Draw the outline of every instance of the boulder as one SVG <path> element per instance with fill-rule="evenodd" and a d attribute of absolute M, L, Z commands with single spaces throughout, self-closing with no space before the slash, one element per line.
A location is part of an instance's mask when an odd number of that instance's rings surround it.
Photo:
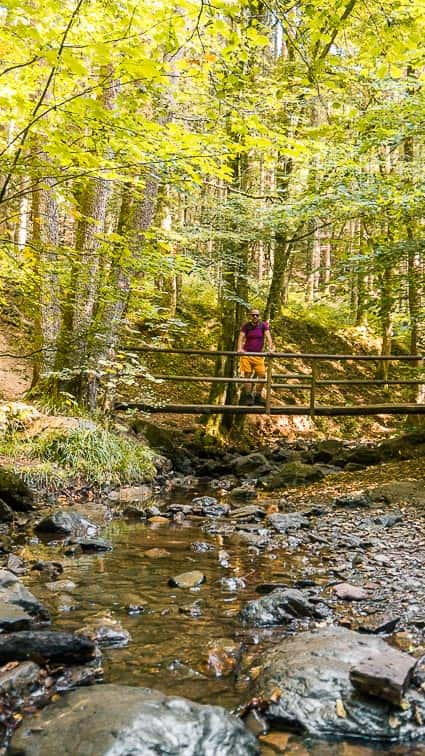
<path fill-rule="evenodd" d="M 366 445 L 360 445 L 346 453 L 345 458 L 346 463 L 354 463 L 367 466 L 378 464 L 383 461 L 384 456 L 383 452 L 380 448 Z"/>
<path fill-rule="evenodd" d="M 276 471 L 262 479 L 261 483 L 262 489 L 271 490 L 310 483 L 320 480 L 325 476 L 319 465 L 309 465 L 298 461 L 294 461 L 283 465 Z"/>
<path fill-rule="evenodd" d="M 97 526 L 90 522 L 82 515 L 76 512 L 68 510 L 57 510 L 41 520 L 34 529 L 39 532 L 63 534 L 86 535 L 95 535 L 97 531 Z"/>
<path fill-rule="evenodd" d="M 276 589 L 258 599 L 251 600 L 245 604 L 240 613 L 241 620 L 246 625 L 258 627 L 264 627 L 288 623 L 296 618 L 309 617 L 324 617 L 316 605 L 312 604 L 309 600 L 301 591 L 294 589 L 276 588 Z"/>
<path fill-rule="evenodd" d="M 326 439 L 317 443 L 312 455 L 314 462 L 319 462 L 328 463 L 335 457 L 341 454 L 344 449 L 344 442 L 338 439 Z"/>
<path fill-rule="evenodd" d="M 236 457 L 233 461 L 233 468 L 236 475 L 240 476 L 257 472 L 260 468 L 264 471 L 272 469 L 268 461 L 264 455 L 258 452 L 255 452 L 250 454 Z"/>
<path fill-rule="evenodd" d="M 34 509 L 34 497 L 32 491 L 28 486 L 18 475 L 11 471 L 4 468 L 0 468 L 0 499 L 14 511 L 22 512 L 26 512 Z"/>
<path fill-rule="evenodd" d="M 351 669 L 368 658 L 373 659 L 388 652 L 390 646 L 381 638 L 374 635 L 365 635 L 339 627 L 328 627 L 314 632 L 306 632 L 284 639 L 270 651 L 265 652 L 260 661 L 263 669 L 257 681 L 256 694 L 270 701 L 266 714 L 271 725 L 285 723 L 288 728 L 305 732 L 314 737 L 339 738 L 354 738 L 388 742 L 424 740 L 425 736 L 425 694 L 412 686 L 404 693 L 407 704 L 403 709 L 396 708 L 388 702 L 371 695 L 365 695 L 355 689 L 350 679 Z M 404 663 L 410 656 L 401 651 L 390 649 Z"/>
<path fill-rule="evenodd" d="M 257 756 L 260 752 L 256 739 L 244 726 L 240 720 L 219 706 L 202 705 L 183 698 L 168 696 L 150 689 L 106 684 L 74 691 L 28 718 L 13 736 L 10 748 L 10 755 L 41 756 L 57 756 L 58 748 L 63 756 L 75 756 L 77 743 L 79 753 L 100 756 L 126 754 L 176 756 Z"/>
<path fill-rule="evenodd" d="M 421 506 L 425 506 L 425 486 L 423 480 L 410 479 L 405 480 L 397 480 L 367 489 L 367 493 L 373 502 L 383 502 L 392 504 L 396 504 L 407 501 L 412 504 L 417 504 Z"/>

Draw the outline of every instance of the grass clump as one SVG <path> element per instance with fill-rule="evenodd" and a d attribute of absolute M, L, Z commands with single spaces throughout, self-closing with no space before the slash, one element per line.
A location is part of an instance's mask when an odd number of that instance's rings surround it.
<path fill-rule="evenodd" d="M 108 484 L 117 485 L 135 483 L 153 478 L 155 474 L 152 451 L 141 444 L 110 432 L 98 426 L 93 427 L 78 427 L 70 429 L 53 429 L 32 438 L 13 437 L 3 441 L 0 451 L 11 460 L 15 460 L 24 471 L 26 479 L 35 485 L 53 483 L 54 487 L 61 482 L 77 477 L 82 478 L 89 484 L 99 487 Z"/>
<path fill-rule="evenodd" d="M 99 486 L 106 484 L 118 484 L 133 483 L 152 478 L 155 473 L 152 451 L 140 444 L 114 434 L 102 428 L 97 427 L 93 429 L 77 428 L 65 432 L 61 431 L 53 431 L 38 438 L 32 443 L 32 450 L 35 456 L 43 460 L 58 464 L 74 474 L 81 475 L 91 484 Z"/>

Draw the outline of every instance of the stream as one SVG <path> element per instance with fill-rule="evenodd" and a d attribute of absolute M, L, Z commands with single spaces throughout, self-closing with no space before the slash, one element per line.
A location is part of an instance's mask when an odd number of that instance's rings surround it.
<path fill-rule="evenodd" d="M 290 625 L 265 628 L 243 627 L 238 614 L 245 602 L 259 596 L 257 588 L 271 583 L 323 587 L 335 582 L 335 565 L 329 549 L 288 538 L 284 543 L 273 540 L 264 549 L 248 543 L 241 534 L 260 533 L 261 523 L 242 526 L 227 533 L 224 519 L 190 516 L 178 522 L 151 523 L 134 519 L 104 519 L 101 535 L 111 541 L 114 550 L 103 553 L 64 557 L 62 541 L 49 538 L 28 540 L 32 557 L 60 561 L 65 569 L 60 579 L 72 580 L 76 585 L 72 593 L 53 593 L 43 584 L 49 580 L 33 570 L 24 577 L 25 584 L 51 611 L 53 629 L 75 631 L 101 616 L 115 619 L 131 634 L 131 641 L 124 647 L 103 649 L 103 682 L 155 688 L 166 694 L 182 696 L 201 703 L 219 704 L 233 711 L 252 697 L 250 671 L 259 652 L 287 636 L 307 627 L 306 621 L 296 620 Z M 425 754 L 425 746 L 388 746 L 383 750 L 346 741 L 333 744 L 282 732 L 280 748 L 261 747 L 265 756 L 275 753 L 344 756 L 363 756 L 382 753 L 403 754 Z M 242 644 L 242 659 L 235 672 L 217 677 L 208 665 L 207 647 L 209 642 L 224 638 Z M 169 578 L 191 570 L 201 570 L 207 580 L 201 585 L 188 589 L 169 586 Z M 166 549 L 168 556 L 150 559 L 144 552 L 152 549 Z M 193 491 L 180 498 L 182 504 L 189 503 L 197 493 Z M 158 502 L 165 513 L 170 501 Z"/>

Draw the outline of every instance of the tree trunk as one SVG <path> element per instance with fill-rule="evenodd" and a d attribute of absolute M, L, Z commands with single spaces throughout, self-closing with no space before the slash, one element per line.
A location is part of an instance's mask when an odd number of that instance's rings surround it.
<path fill-rule="evenodd" d="M 33 387 L 42 375 L 54 370 L 57 360 L 58 338 L 61 322 L 59 282 L 57 268 L 59 231 L 58 208 L 53 192 L 46 189 L 42 189 L 33 193 L 32 213 L 32 243 L 38 254 L 36 275 L 38 294 L 37 311 L 35 319 L 35 341 L 41 352 L 36 356 L 32 383 Z M 49 183 L 49 179 L 45 178 L 45 183 Z"/>

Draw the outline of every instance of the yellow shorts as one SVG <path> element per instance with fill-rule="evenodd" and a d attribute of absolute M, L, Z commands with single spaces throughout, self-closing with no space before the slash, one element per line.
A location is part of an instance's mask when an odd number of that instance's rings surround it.
<path fill-rule="evenodd" d="M 255 356 L 251 356 L 245 355 L 240 358 L 240 368 L 241 372 L 245 374 L 247 373 L 251 375 L 253 373 L 260 378 L 265 378 L 265 362 L 263 357 Z"/>

